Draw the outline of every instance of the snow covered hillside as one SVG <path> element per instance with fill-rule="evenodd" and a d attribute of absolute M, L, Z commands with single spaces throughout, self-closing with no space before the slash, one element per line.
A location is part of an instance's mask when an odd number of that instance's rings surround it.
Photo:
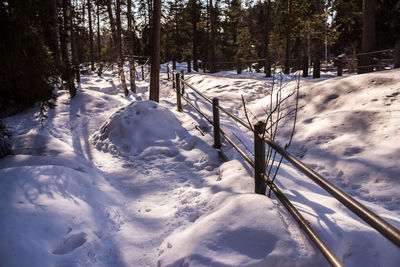
<path fill-rule="evenodd" d="M 84 76 L 76 98 L 69 100 L 67 91 L 57 91 L 56 107 L 49 110 L 42 127 L 38 109 L 33 109 L 6 119 L 5 124 L 13 136 L 13 154 L 0 160 L 0 266 L 328 266 L 327 262 L 310 242 L 287 212 L 276 199 L 253 194 L 254 183 L 252 170 L 230 145 L 224 142 L 222 149 L 230 160 L 224 163 L 212 146 L 212 127 L 186 103 L 182 114 L 177 112 L 175 95 L 171 82 L 166 81 L 166 73 L 162 74 L 160 104 L 148 101 L 147 81 L 137 81 L 138 95 L 123 96 L 116 73 L 108 71 L 100 79 L 96 74 Z M 301 80 L 300 108 L 296 133 L 290 150 L 324 176 L 394 225 L 400 228 L 400 144 L 396 141 L 400 128 L 400 70 L 334 78 L 329 75 L 317 80 Z M 400 249 L 381 236 L 290 165 L 284 161 L 276 183 L 344 263 L 348 266 L 400 266 Z M 186 73 L 186 79 L 210 98 L 219 97 L 221 106 L 245 119 L 241 96 L 243 95 L 254 122 L 265 117 L 264 107 L 268 103 L 271 80 L 263 79 L 262 74 L 244 73 L 238 76 L 229 71 L 211 75 Z M 221 127 L 251 155 L 253 147 L 251 132 L 221 114 Z M 211 114 L 210 106 L 186 88 L 187 95 L 202 109 Z M 282 81 L 289 81 L 291 76 L 283 76 Z M 295 86 L 289 82 L 287 91 Z"/>

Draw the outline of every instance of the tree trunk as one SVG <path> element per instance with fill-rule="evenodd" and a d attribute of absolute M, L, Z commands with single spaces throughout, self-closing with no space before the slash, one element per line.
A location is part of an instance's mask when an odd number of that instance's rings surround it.
<path fill-rule="evenodd" d="M 288 4 L 287 24 L 286 25 L 286 43 L 285 62 L 284 74 L 288 74 L 290 73 L 290 69 L 291 51 L 291 33 L 292 27 L 291 23 L 292 11 L 292 0 L 288 0 L 287 4 Z"/>
<path fill-rule="evenodd" d="M 189 57 L 187 60 L 187 72 L 190 73 L 191 73 L 191 60 Z"/>
<path fill-rule="evenodd" d="M 363 19 L 362 42 L 362 48 L 361 53 L 365 53 L 374 51 L 375 45 L 375 8 L 376 0 L 363 0 Z M 373 60 L 373 54 L 369 54 L 365 55 L 359 55 L 358 68 L 357 73 L 363 73 L 372 72 L 374 63 Z"/>
<path fill-rule="evenodd" d="M 121 33 L 120 12 L 120 0 L 116 0 L 116 23 L 114 20 L 112 12 L 112 0 L 107 1 L 107 8 L 109 16 L 112 34 L 115 46 L 117 49 L 117 62 L 119 74 L 121 81 L 122 88 L 125 95 L 126 96 L 127 96 L 129 92 L 127 88 L 123 66 L 123 55 L 122 50 Z"/>
<path fill-rule="evenodd" d="M 95 70 L 94 65 L 94 50 L 93 35 L 92 20 L 91 9 L 92 11 L 91 0 L 88 0 L 87 2 L 88 14 L 89 30 L 89 34 L 90 52 L 91 70 L 92 71 L 94 71 Z"/>
<path fill-rule="evenodd" d="M 84 0 L 82 2 L 82 20 L 83 28 L 85 28 L 85 13 L 86 5 Z M 77 5 L 77 4 L 76 0 L 75 1 L 75 5 Z M 87 0 L 89 1 L 91 0 Z"/>
<path fill-rule="evenodd" d="M 135 75 L 136 71 L 135 69 L 134 52 L 134 47 L 135 35 L 133 27 L 132 6 L 132 0 L 128 0 L 127 8 L 128 32 L 130 42 L 129 43 L 129 50 L 128 48 L 129 54 L 130 75 L 130 81 L 131 89 L 132 93 L 136 93 Z"/>
<path fill-rule="evenodd" d="M 127 88 L 124 71 L 123 67 L 124 61 L 123 51 L 122 44 L 122 40 L 121 33 L 122 35 L 121 19 L 120 17 L 121 13 L 121 9 L 120 4 L 121 6 L 121 0 L 116 0 L 116 18 L 117 38 L 117 47 L 118 45 L 117 51 L 118 55 L 118 59 L 119 65 L 118 63 L 119 72 L 121 79 L 122 86 L 125 96 L 127 96 L 129 92 Z"/>
<path fill-rule="evenodd" d="M 99 3 L 96 4 L 97 26 L 97 52 L 98 62 L 100 62 L 101 58 L 101 43 L 100 26 L 100 16 Z"/>
<path fill-rule="evenodd" d="M 269 0 L 267 0 L 266 7 L 266 33 L 265 52 L 265 62 L 264 69 L 266 76 L 267 77 L 271 77 L 271 65 L 269 49 L 270 35 L 270 30 L 271 26 L 270 21 L 270 11 L 271 1 Z"/>
<path fill-rule="evenodd" d="M 96 2 L 97 10 L 96 9 L 97 15 L 97 60 L 99 65 L 98 76 L 101 76 L 102 74 L 102 68 L 103 66 L 101 60 L 101 43 L 100 26 L 100 12 L 99 7 L 100 5 L 97 0 Z"/>
<path fill-rule="evenodd" d="M 152 44 L 151 49 L 152 47 L 151 58 L 151 65 L 150 86 L 150 100 L 157 102 L 159 102 L 159 84 L 160 50 L 160 30 L 161 8 L 161 0 L 154 0 L 153 11 L 152 22 L 153 20 L 152 35 Z"/>
<path fill-rule="evenodd" d="M 301 57 L 302 55 L 301 61 L 302 59 L 302 77 L 308 77 L 309 59 L 308 61 L 309 56 L 308 55 L 308 51 L 307 47 L 308 39 L 306 35 L 303 39 L 303 47 L 301 50 L 302 52 Z"/>
<path fill-rule="evenodd" d="M 73 11 L 73 9 L 71 9 L 70 24 L 71 22 L 71 32 L 72 50 L 72 58 L 73 66 L 75 73 L 77 83 L 80 83 L 80 72 L 79 65 L 78 52 L 78 48 L 76 39 L 75 26 L 73 22 L 73 19 L 75 15 Z"/>
<path fill-rule="evenodd" d="M 197 45 L 197 5 L 196 1 L 198 0 L 192 0 L 192 39 L 193 45 L 192 49 L 193 63 L 193 67 L 194 71 L 198 72 L 198 64 Z"/>
<path fill-rule="evenodd" d="M 209 4 L 210 24 L 210 58 L 209 63 L 210 61 L 210 71 L 211 73 L 215 73 L 216 72 L 215 53 L 215 14 L 212 2 L 214 0 L 209 0 Z"/>
<path fill-rule="evenodd" d="M 400 35 L 399 35 L 396 40 L 395 49 L 395 53 L 394 68 L 400 68 Z"/>
<path fill-rule="evenodd" d="M 127 13 L 128 19 L 128 27 L 129 41 L 130 39 L 129 46 L 129 75 L 129 79 L 131 83 L 131 91 L 136 94 L 136 86 L 135 77 L 136 73 L 135 64 L 135 59 L 133 56 L 134 52 L 135 40 L 135 33 L 134 28 L 132 24 L 134 23 L 134 19 L 132 16 L 132 0 L 128 0 L 128 15 Z"/>
<path fill-rule="evenodd" d="M 320 69 L 321 53 L 322 55 L 321 48 L 322 50 L 321 42 L 320 40 L 314 40 L 313 49 L 313 79 L 320 78 Z"/>
<path fill-rule="evenodd" d="M 65 70 L 64 75 L 66 82 L 67 87 L 69 91 L 70 97 L 71 98 L 73 98 L 76 94 L 77 89 L 76 88 L 74 82 L 74 77 L 72 63 L 72 55 L 71 32 L 72 28 L 71 21 L 71 1 L 69 0 L 64 0 L 63 3 L 64 7 L 63 8 L 64 17 L 65 39 L 65 49 L 66 49 L 65 53 L 66 57 L 64 62 L 65 64 Z"/>
<path fill-rule="evenodd" d="M 60 66 L 62 59 L 61 42 L 59 25 L 58 16 L 57 0 L 53 0 L 53 25 L 54 29 L 55 47 L 55 57 L 57 65 L 58 66 Z"/>
<path fill-rule="evenodd" d="M 309 29 L 307 25 L 306 28 L 306 33 L 303 39 L 302 44 L 301 54 L 302 56 L 302 76 L 304 77 L 308 77 L 309 61 L 309 47 L 308 49 L 309 43 Z"/>
<path fill-rule="evenodd" d="M 322 52 L 323 46 L 321 38 L 317 36 L 312 39 L 312 54 L 313 68 L 313 79 L 320 78 L 320 64 L 322 56 Z M 323 14 L 323 9 L 324 1 L 320 0 L 316 0 L 315 6 L 316 14 L 314 17 L 314 24 L 315 22 L 317 29 L 318 27 L 321 32 L 323 30 L 321 21 L 319 21 L 320 17 L 321 16 L 318 16 Z"/>

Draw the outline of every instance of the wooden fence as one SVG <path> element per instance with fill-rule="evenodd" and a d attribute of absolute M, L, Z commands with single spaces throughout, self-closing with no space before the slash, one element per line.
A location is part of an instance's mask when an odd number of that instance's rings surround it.
<path fill-rule="evenodd" d="M 186 81 L 180 73 L 175 73 L 168 68 L 168 72 L 167 76 L 172 78 L 173 88 L 176 92 L 177 102 L 177 110 L 182 112 L 182 98 L 213 126 L 213 130 L 214 142 L 213 147 L 217 149 L 220 155 L 225 155 L 221 150 L 221 137 L 225 139 L 244 159 L 248 164 L 254 168 L 255 187 L 254 189 L 255 193 L 266 195 L 266 188 L 269 187 L 270 189 L 284 206 L 306 234 L 332 266 L 345 266 L 342 262 L 319 236 L 309 223 L 301 214 L 266 173 L 265 158 L 265 146 L 267 145 L 274 150 L 319 186 L 340 202 L 399 248 L 400 246 L 400 230 L 392 225 L 370 210 L 342 190 L 331 183 L 276 143 L 271 139 L 264 137 L 262 132 L 264 127 L 261 121 L 252 127 L 246 122 L 228 111 L 221 106 L 218 98 L 211 99 Z M 249 130 L 253 132 L 254 140 L 254 157 L 253 159 L 240 148 L 221 127 L 220 120 L 220 111 L 228 116 Z M 191 90 L 201 98 L 212 106 L 212 118 L 190 101 L 188 95 L 184 93 L 185 87 Z"/>
<path fill-rule="evenodd" d="M 361 53 L 350 55 L 343 54 L 337 57 L 327 59 L 326 61 L 321 61 L 321 71 L 329 71 L 336 72 L 337 76 L 341 76 L 345 73 L 355 73 L 367 68 L 371 71 L 379 71 L 391 69 L 394 64 L 394 49 L 388 49 L 386 50 L 374 51 L 366 53 Z M 237 74 L 241 74 L 243 70 L 248 69 L 257 72 L 261 72 L 265 64 L 265 58 L 260 59 L 251 59 L 234 61 L 216 62 L 215 63 L 217 71 L 236 70 Z M 291 73 L 301 70 L 303 71 L 303 77 L 308 77 L 311 67 L 308 63 L 304 67 L 304 60 L 299 60 L 295 59 L 293 60 L 289 60 L 290 65 L 289 69 Z M 359 65 L 360 60 L 359 59 L 364 56 L 371 56 L 373 64 L 368 65 Z M 272 67 L 284 69 L 284 63 L 277 60 L 273 60 Z M 210 63 L 208 62 L 201 62 L 200 67 L 205 73 L 209 69 Z M 190 61 L 187 67 L 188 72 L 191 72 Z"/>

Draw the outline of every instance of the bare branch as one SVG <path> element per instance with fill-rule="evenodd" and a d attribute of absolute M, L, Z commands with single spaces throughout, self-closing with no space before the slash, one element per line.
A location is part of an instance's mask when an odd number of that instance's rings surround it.
<path fill-rule="evenodd" d="M 250 121 L 250 119 L 249 119 L 247 110 L 243 94 L 241 95 L 244 111 L 245 111 L 245 115 L 250 128 L 251 128 L 251 131 L 254 132 L 254 130 Z"/>

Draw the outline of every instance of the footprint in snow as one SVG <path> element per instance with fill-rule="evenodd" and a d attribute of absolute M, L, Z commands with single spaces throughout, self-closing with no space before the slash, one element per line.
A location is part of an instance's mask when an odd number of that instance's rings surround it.
<path fill-rule="evenodd" d="M 63 242 L 58 245 L 53 252 L 53 254 L 58 255 L 64 255 L 72 251 L 81 246 L 87 241 L 86 237 L 86 233 L 82 232 L 77 234 L 73 234 L 65 238 L 64 238 Z"/>
<path fill-rule="evenodd" d="M 359 147 L 349 147 L 351 148 L 346 148 L 343 154 L 345 156 L 349 156 L 349 157 L 360 153 L 364 150 L 363 149 Z"/>

